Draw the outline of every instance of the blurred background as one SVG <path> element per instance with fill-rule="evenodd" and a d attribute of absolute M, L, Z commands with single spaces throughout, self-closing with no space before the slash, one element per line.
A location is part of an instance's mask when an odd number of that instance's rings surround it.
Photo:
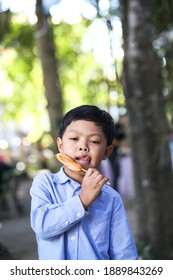
<path fill-rule="evenodd" d="M 141 259 L 173 259 L 173 96 L 173 3 L 168 0 L 151 1 L 133 0 L 118 1 L 114 0 L 25 0 L 0 0 L 0 156 L 0 259 L 37 259 L 35 237 L 29 222 L 30 200 L 29 190 L 34 176 L 41 172 L 57 172 L 60 167 L 54 156 L 57 151 L 56 140 L 60 123 L 64 114 L 73 107 L 85 104 L 95 105 L 110 112 L 115 122 L 114 150 L 109 159 L 100 166 L 102 172 L 108 174 L 112 185 L 122 196 L 133 231 L 139 254 Z"/>

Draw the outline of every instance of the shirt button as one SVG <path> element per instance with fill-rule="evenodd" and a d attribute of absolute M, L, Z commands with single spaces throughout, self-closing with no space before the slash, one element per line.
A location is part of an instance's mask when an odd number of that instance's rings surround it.
<path fill-rule="evenodd" d="M 76 239 L 75 236 L 72 236 L 71 239 L 71 241 L 74 241 Z"/>
<path fill-rule="evenodd" d="M 82 216 L 81 215 L 81 212 L 77 212 L 76 215 L 78 217 Z"/>

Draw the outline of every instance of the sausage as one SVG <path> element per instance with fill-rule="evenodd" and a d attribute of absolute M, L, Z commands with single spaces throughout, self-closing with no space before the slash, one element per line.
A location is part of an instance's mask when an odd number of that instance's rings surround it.
<path fill-rule="evenodd" d="M 80 172 L 82 171 L 86 172 L 86 170 L 82 168 L 83 167 L 68 156 L 64 154 L 57 153 L 55 156 L 58 161 L 59 159 L 59 161 L 70 169 L 76 171 Z"/>

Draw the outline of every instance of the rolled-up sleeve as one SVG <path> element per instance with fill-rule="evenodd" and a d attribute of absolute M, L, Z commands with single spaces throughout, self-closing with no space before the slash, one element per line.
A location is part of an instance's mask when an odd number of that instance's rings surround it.
<path fill-rule="evenodd" d="M 85 214 L 85 211 L 78 195 L 70 198 L 64 202 L 57 202 L 53 199 L 51 195 L 52 190 L 47 189 L 51 186 L 48 186 L 47 182 L 38 176 L 34 180 L 30 190 L 31 198 L 32 198 L 31 203 L 31 226 L 34 231 L 40 238 L 45 239 L 49 239 L 59 235 L 66 231 L 83 218 Z"/>

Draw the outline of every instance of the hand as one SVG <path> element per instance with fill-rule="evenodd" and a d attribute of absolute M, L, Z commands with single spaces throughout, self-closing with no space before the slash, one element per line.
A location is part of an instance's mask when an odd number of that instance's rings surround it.
<path fill-rule="evenodd" d="M 86 173 L 83 179 L 82 183 L 82 187 L 81 192 L 79 196 L 84 207 L 85 208 L 87 208 L 97 197 L 100 193 L 101 189 L 102 188 L 104 184 L 108 182 L 108 178 L 103 176 L 99 171 L 93 168 L 89 168 Z"/>

